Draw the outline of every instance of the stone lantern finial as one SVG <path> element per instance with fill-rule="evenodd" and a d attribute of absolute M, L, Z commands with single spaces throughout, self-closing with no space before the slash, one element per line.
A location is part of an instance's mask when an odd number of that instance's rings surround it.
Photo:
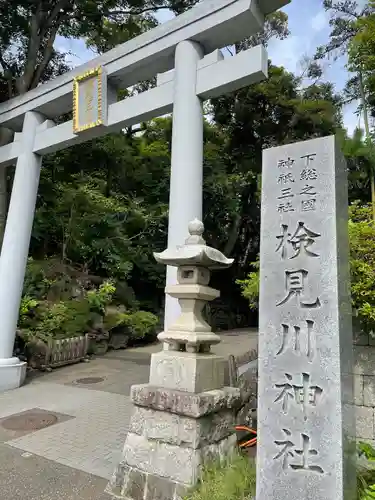
<path fill-rule="evenodd" d="M 189 223 L 188 228 L 189 234 L 190 236 L 185 240 L 185 244 L 189 245 L 196 244 L 200 244 L 205 245 L 206 243 L 203 237 L 202 236 L 204 232 L 204 223 L 196 218 L 194 220 Z"/>

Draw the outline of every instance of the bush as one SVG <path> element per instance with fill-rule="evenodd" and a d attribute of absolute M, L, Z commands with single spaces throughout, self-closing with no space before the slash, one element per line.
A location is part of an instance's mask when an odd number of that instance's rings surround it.
<path fill-rule="evenodd" d="M 368 500 L 375 499 L 375 450 L 370 444 L 361 442 L 358 447 L 359 449 L 359 455 L 357 476 L 358 494 L 358 500 Z"/>
<path fill-rule="evenodd" d="M 71 278 L 65 267 L 60 267 L 55 263 L 38 263 L 30 259 L 28 263 L 23 297 L 20 304 L 19 321 L 19 337 L 25 345 L 29 347 L 39 342 L 46 343 L 51 339 L 59 339 L 77 337 L 89 333 L 96 339 L 96 334 L 101 335 L 115 329 L 129 338 L 140 339 L 155 333 L 158 319 L 155 315 L 144 311 L 127 311 L 124 306 L 110 306 L 116 292 L 116 287 L 112 280 L 107 280 L 98 287 L 87 289 L 91 282 L 83 283 Z M 57 293 L 51 293 L 52 288 L 58 286 Z"/>
<path fill-rule="evenodd" d="M 27 264 L 24 281 L 23 292 L 24 295 L 37 299 L 41 299 L 45 297 L 53 281 L 49 280 L 46 275 L 45 271 L 41 263 L 35 261 L 31 258 L 29 258 Z"/>
<path fill-rule="evenodd" d="M 256 475 L 254 462 L 249 460 L 249 457 L 241 455 L 236 454 L 221 463 L 217 462 L 208 466 L 203 469 L 200 481 L 196 487 L 186 496 L 184 500 L 249 500 L 255 495 Z"/>
<path fill-rule="evenodd" d="M 249 306 L 251 310 L 256 311 L 259 305 L 259 284 L 260 286 L 259 273 L 260 264 L 259 259 L 257 261 L 251 264 L 251 266 L 254 270 L 253 272 L 249 273 L 248 278 L 244 280 L 237 280 L 236 283 L 240 285 L 242 290 L 242 294 L 249 302 Z"/>
<path fill-rule="evenodd" d="M 116 290 L 116 288 L 110 279 L 99 286 L 99 289 L 94 289 L 87 292 L 87 298 L 91 311 L 104 315 L 106 307 L 111 303 L 113 296 Z"/>
<path fill-rule="evenodd" d="M 353 204 L 350 208 L 349 235 L 350 239 L 351 265 L 351 289 L 353 306 L 357 311 L 363 330 L 367 332 L 375 331 L 375 225 L 372 219 L 372 209 L 368 207 L 361 207 L 357 204 Z"/>
<path fill-rule="evenodd" d="M 155 331 L 159 320 L 154 314 L 144 311 L 128 312 L 118 309 L 108 308 L 107 313 L 104 318 L 104 326 L 108 331 L 119 328 L 123 328 L 127 330 L 131 338 L 136 339 L 142 339 L 148 335 L 152 335 Z"/>
<path fill-rule="evenodd" d="M 37 313 L 37 310 L 40 304 L 40 301 L 27 295 L 24 295 L 21 300 L 19 316 L 19 324 L 18 322 L 20 328 L 28 328 L 32 326 L 35 317 Z"/>
<path fill-rule="evenodd" d="M 158 318 L 153 314 L 149 312 L 143 311 L 137 311 L 129 315 L 128 321 L 128 325 L 132 338 L 138 339 L 142 339 L 147 335 L 154 333 L 158 322 Z"/>
<path fill-rule="evenodd" d="M 59 339 L 75 337 L 83 335 L 87 332 L 89 322 L 91 317 L 89 304 L 86 299 L 76 300 L 73 299 L 68 301 L 63 301 L 53 304 L 45 302 L 39 305 L 37 314 L 31 325 L 23 330 L 23 336 L 26 341 L 32 338 L 41 340 L 46 342 L 50 339 Z"/>
<path fill-rule="evenodd" d="M 46 300 L 38 300 L 28 295 L 23 296 L 21 302 L 19 320 L 19 325 L 22 330 L 22 335 L 25 341 L 29 341 L 32 338 L 41 340 L 46 343 L 50 339 L 56 339 L 69 338 L 83 335 L 87 333 L 95 314 L 104 314 L 105 307 L 112 299 L 115 288 L 111 281 L 106 281 L 99 288 L 88 291 L 85 295 L 80 298 L 71 298 L 67 300 L 62 300 L 54 303 Z"/>

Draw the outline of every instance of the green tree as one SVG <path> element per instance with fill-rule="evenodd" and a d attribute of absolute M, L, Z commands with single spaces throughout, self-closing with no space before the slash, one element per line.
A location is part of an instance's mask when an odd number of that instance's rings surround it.
<path fill-rule="evenodd" d="M 196 4 L 198 0 L 37 0 L 0 0 L 0 102 L 22 94 L 67 71 L 66 54 L 56 49 L 56 40 L 58 36 L 76 39 L 87 39 L 87 45 L 101 52 L 130 39 L 157 25 L 156 13 L 166 8 L 178 13 Z M 0 169 L 0 245 L 2 240 L 5 225 L 7 208 L 7 169 Z M 9 130 L 0 129 L 0 146 L 12 141 L 12 134 Z"/>
<path fill-rule="evenodd" d="M 236 52 L 261 44 L 267 46 L 272 38 L 277 38 L 280 40 L 286 39 L 290 34 L 288 26 L 288 16 L 283 11 L 279 10 L 267 16 L 264 25 L 263 30 L 255 34 L 236 44 Z"/>
<path fill-rule="evenodd" d="M 178 13 L 194 5 L 198 0 L 102 0 L 98 1 L 88 0 L 17 0 L 11 2 L 0 0 L 0 62 L 3 70 L 2 81 L 5 86 L 2 90 L 2 100 L 8 99 L 15 95 L 22 94 L 38 85 L 41 81 L 48 80 L 66 70 L 65 55 L 54 48 L 57 35 L 69 38 L 80 38 L 96 40 L 95 47 L 100 48 L 102 43 L 108 44 L 105 50 L 115 44 L 124 42 L 158 24 L 155 15 L 159 10 L 168 9 Z"/>
<path fill-rule="evenodd" d="M 356 34 L 351 40 L 349 46 L 349 62 L 356 68 L 360 67 L 370 81 L 369 84 L 372 94 L 375 94 L 375 21 L 375 0 L 369 0 L 367 7 L 362 16 L 359 17 L 356 23 Z"/>
<path fill-rule="evenodd" d="M 171 118 L 160 118 L 141 126 L 137 134 L 132 130 L 108 136 L 58 153 L 45 159 L 41 177 L 37 208 L 31 244 L 31 254 L 36 261 L 57 262 L 96 283 L 114 277 L 128 293 L 134 293 L 144 309 L 159 311 L 163 305 L 165 269 L 155 263 L 152 252 L 165 249 L 167 230 L 171 136 Z M 235 258 L 235 267 L 213 277 L 213 285 L 223 290 L 223 302 L 228 304 L 225 314 L 230 317 L 224 326 L 235 326 L 238 322 L 237 314 L 246 314 L 246 302 L 241 300 L 233 279 L 246 277 L 259 250 L 259 232 L 261 161 L 263 148 L 333 133 L 341 123 L 340 103 L 330 84 L 315 84 L 304 90 L 298 77 L 270 64 L 269 80 L 212 101 L 211 116 L 204 126 L 204 210 L 207 242 Z M 87 36 L 87 42 L 101 52 L 139 32 L 131 27 L 130 18 L 143 31 L 155 23 L 154 12 L 157 7 L 171 5 L 166 0 L 162 2 L 126 2 L 133 9 L 132 16 L 119 14 L 119 24 L 112 15 L 101 16 L 100 22 L 91 24 L 91 16 L 81 31 L 66 32 L 66 36 Z M 267 44 L 274 35 L 282 38 L 288 35 L 286 14 L 278 13 L 267 19 L 265 32 L 238 45 L 237 51 L 260 42 Z M 175 9 L 190 6 L 192 2 L 174 2 Z M 134 11 L 140 6 L 153 5 L 152 11 Z M 108 6 L 110 2 L 96 2 L 95 7 L 103 3 Z M 95 3 L 85 2 L 86 7 Z"/>
<path fill-rule="evenodd" d="M 353 74 L 348 80 L 344 93 L 344 102 L 347 103 L 355 101 L 360 101 L 358 112 L 363 114 L 366 138 L 366 142 L 371 153 L 375 160 L 375 155 L 372 151 L 373 147 L 371 135 L 371 126 L 369 114 L 370 101 L 372 100 L 369 90 L 368 81 L 362 58 L 363 51 L 359 48 L 364 42 L 364 33 L 368 33 L 368 18 L 372 19 L 375 4 L 371 1 L 367 3 L 364 7 L 360 7 L 359 2 L 352 0 L 323 0 L 323 5 L 326 11 L 330 12 L 331 16 L 330 22 L 331 30 L 330 38 L 329 42 L 325 45 L 318 47 L 315 58 L 318 60 L 331 56 L 337 58 L 347 53 L 350 54 L 348 68 Z M 373 210 L 373 217 L 375 221 L 375 170 L 366 170 L 370 176 L 370 185 Z"/>
<path fill-rule="evenodd" d="M 165 248 L 166 240 L 169 170 L 170 161 L 169 146 L 166 140 L 155 140 L 152 134 L 158 123 L 165 124 L 162 119 L 148 126 L 150 139 L 146 133 L 139 137 L 129 137 L 124 134 L 111 135 L 59 153 L 46 159 L 40 182 L 39 194 L 31 244 L 31 253 L 37 260 L 57 258 L 59 262 L 72 266 L 81 273 L 104 278 L 110 276 L 128 284 L 146 300 L 155 301 L 154 308 L 159 307 L 162 295 L 164 269 L 159 268 L 153 258 L 152 250 Z M 142 286 L 147 281 L 147 287 Z"/>
<path fill-rule="evenodd" d="M 349 198 L 350 203 L 360 200 L 364 203 L 371 204 L 371 178 L 374 166 L 371 146 L 366 139 L 363 130 L 357 128 L 350 138 L 345 129 L 338 130 L 337 135 L 348 166 Z"/>
<path fill-rule="evenodd" d="M 234 258 L 235 262 L 231 269 L 221 276 L 213 276 L 213 284 L 217 281 L 218 287 L 223 279 L 233 283 L 237 279 L 244 279 L 249 272 L 251 263 L 255 260 L 259 250 L 260 206 L 260 193 L 263 149 L 305 139 L 333 134 L 341 124 L 339 101 L 331 86 L 324 84 L 304 89 L 300 88 L 299 79 L 282 68 L 269 65 L 269 79 L 229 95 L 220 97 L 212 102 L 213 116 L 218 126 L 222 142 L 216 145 L 217 150 L 212 160 L 212 165 L 205 163 L 205 192 L 204 203 L 205 223 L 208 241 L 228 255 Z M 222 292 L 223 302 L 230 304 L 228 314 L 232 313 L 241 306 L 241 314 L 245 314 L 245 304 L 239 297 L 236 288 L 228 285 Z"/>

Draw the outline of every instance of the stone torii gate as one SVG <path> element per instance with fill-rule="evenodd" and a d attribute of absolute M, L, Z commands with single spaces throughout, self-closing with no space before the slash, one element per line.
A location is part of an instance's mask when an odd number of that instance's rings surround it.
<path fill-rule="evenodd" d="M 15 175 L 0 260 L 0 391 L 20 387 L 25 377 L 25 364 L 12 355 L 37 194 L 42 156 L 173 111 L 173 126 L 168 244 L 172 248 L 185 241 L 189 221 L 202 218 L 203 128 L 202 101 L 259 81 L 267 76 L 267 53 L 261 45 L 226 59 L 218 49 L 236 42 L 261 30 L 266 15 L 287 4 L 289 0 L 206 0 L 187 12 L 166 23 L 123 44 L 84 65 L 0 106 L 0 126 L 14 131 L 14 141 L 0 148 L 0 166 L 4 168 L 16 163 Z M 158 74 L 158 87 L 116 103 L 116 89 L 128 87 Z M 165 320 L 168 325 L 177 317 L 180 309 L 175 298 L 166 302 Z M 73 121 L 57 124 L 53 120 L 73 109 Z M 170 268 L 167 273 L 167 283 L 176 283 L 176 271 Z"/>

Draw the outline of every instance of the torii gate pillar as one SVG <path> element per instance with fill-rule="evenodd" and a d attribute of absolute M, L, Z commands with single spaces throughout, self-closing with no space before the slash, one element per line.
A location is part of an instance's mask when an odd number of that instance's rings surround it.
<path fill-rule="evenodd" d="M 203 115 L 202 102 L 196 91 L 197 85 L 197 64 L 204 54 L 203 50 L 199 44 L 186 40 L 177 45 L 175 55 L 173 121 L 170 190 L 168 240 L 168 248 L 172 248 L 183 243 L 187 236 L 187 230 L 189 222 L 195 219 L 202 220 L 203 190 Z M 164 330 L 174 323 L 180 313 L 180 308 L 177 299 L 166 295 Z M 177 284 L 177 267 L 167 267 L 167 285 Z"/>
<path fill-rule="evenodd" d="M 13 347 L 18 318 L 25 271 L 36 203 L 42 157 L 33 153 L 34 141 L 38 128 L 46 119 L 39 114 L 31 111 L 25 114 L 23 129 L 20 139 L 22 147 L 22 152 L 17 161 L 10 203 L 0 259 L 0 303 L 2 307 L 2 314 L 0 314 L 0 392 L 18 387 L 23 383 L 26 373 L 26 363 L 13 356 Z"/>

